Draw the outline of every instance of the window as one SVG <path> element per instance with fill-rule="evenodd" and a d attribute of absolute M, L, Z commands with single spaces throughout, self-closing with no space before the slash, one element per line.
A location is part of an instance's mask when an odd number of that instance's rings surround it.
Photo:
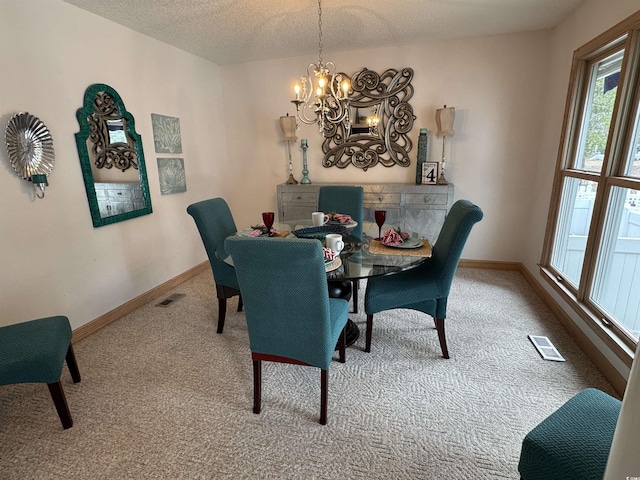
<path fill-rule="evenodd" d="M 557 169 L 541 266 L 543 275 L 583 318 L 615 351 L 628 353 L 637 345 L 640 334 L 640 16 L 639 12 L 575 52 Z"/>

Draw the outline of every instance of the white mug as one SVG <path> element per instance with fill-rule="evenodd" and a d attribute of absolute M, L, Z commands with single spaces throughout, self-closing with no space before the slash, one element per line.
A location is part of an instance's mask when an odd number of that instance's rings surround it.
<path fill-rule="evenodd" d="M 341 234 L 327 234 L 325 242 L 326 248 L 331 249 L 337 256 L 344 249 L 344 245 L 343 238 Z"/>
<path fill-rule="evenodd" d="M 321 226 L 327 223 L 329 217 L 322 212 L 313 212 L 312 215 L 312 222 L 314 226 Z"/>

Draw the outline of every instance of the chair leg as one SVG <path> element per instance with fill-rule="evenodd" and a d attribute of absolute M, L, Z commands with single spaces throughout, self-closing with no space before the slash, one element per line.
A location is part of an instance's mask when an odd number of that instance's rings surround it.
<path fill-rule="evenodd" d="M 241 312 L 243 309 L 243 302 L 242 297 L 240 294 L 239 296 L 237 310 L 237 312 Z"/>
<path fill-rule="evenodd" d="M 77 364 L 73 348 L 70 343 L 66 356 L 66 362 L 72 378 L 73 382 L 77 383 L 81 381 L 81 376 Z"/>
<path fill-rule="evenodd" d="M 328 391 L 328 370 L 324 369 L 321 369 L 321 405 L 320 424 L 325 425 L 327 424 L 327 413 Z"/>
<path fill-rule="evenodd" d="M 223 333 L 224 323 L 225 323 L 226 311 L 227 302 L 226 298 L 218 298 L 218 308 L 219 312 L 218 319 L 217 333 L 219 334 Z"/>
<path fill-rule="evenodd" d="M 353 280 L 352 283 L 352 289 L 353 309 L 353 313 L 358 313 L 358 296 L 359 284 L 359 280 Z"/>
<path fill-rule="evenodd" d="M 443 358 L 450 359 L 447 347 L 445 335 L 445 318 L 436 318 L 435 321 L 441 348 L 443 354 Z"/>
<path fill-rule="evenodd" d="M 365 352 L 370 352 L 371 348 L 372 331 L 373 319 L 373 314 L 369 314 L 371 315 L 367 315 L 366 332 L 366 339 Z"/>
<path fill-rule="evenodd" d="M 72 427 L 73 423 L 62 386 L 61 381 L 47 384 L 55 406 L 64 430 Z"/>
<path fill-rule="evenodd" d="M 346 326 L 345 326 L 342 331 L 339 338 L 338 342 L 339 360 L 341 363 L 345 363 L 346 340 Z"/>
<path fill-rule="evenodd" d="M 261 410 L 261 360 L 253 360 L 254 385 L 254 401 L 253 414 L 259 414 Z"/>

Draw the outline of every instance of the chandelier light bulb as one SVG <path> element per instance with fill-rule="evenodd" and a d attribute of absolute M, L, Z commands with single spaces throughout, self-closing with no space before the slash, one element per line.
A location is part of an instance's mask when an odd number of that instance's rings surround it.
<path fill-rule="evenodd" d="M 296 100 L 300 100 L 300 92 L 301 88 L 299 84 L 297 82 L 294 87 L 295 97 Z"/>

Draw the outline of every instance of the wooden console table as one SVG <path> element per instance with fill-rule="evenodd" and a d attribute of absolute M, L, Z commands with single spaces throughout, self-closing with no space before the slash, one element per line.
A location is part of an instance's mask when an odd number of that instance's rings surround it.
<path fill-rule="evenodd" d="M 382 209 L 387 211 L 386 224 L 390 226 L 399 226 L 404 230 L 417 232 L 434 244 L 444 222 L 445 217 L 453 203 L 454 191 L 454 185 L 376 184 L 356 184 L 364 188 L 364 221 L 374 221 L 374 210 Z M 340 184 L 319 183 L 308 185 L 295 184 L 291 185 L 283 184 L 277 185 L 277 196 L 278 220 L 282 222 L 287 221 L 311 218 L 311 213 L 317 209 L 318 191 L 321 186 Z"/>

